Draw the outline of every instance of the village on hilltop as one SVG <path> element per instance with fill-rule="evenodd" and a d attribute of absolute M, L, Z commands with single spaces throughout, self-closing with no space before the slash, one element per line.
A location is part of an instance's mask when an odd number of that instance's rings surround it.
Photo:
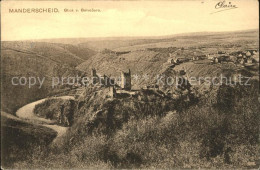
<path fill-rule="evenodd" d="M 218 51 L 217 53 L 201 54 L 196 54 L 196 52 L 193 53 L 195 54 L 191 57 L 183 57 L 179 55 L 176 55 L 176 53 L 169 53 L 168 63 L 173 64 L 178 64 L 190 61 L 196 61 L 203 60 L 207 59 L 211 61 L 212 64 L 227 62 L 231 62 L 238 65 L 242 67 L 248 67 L 253 66 L 257 63 L 259 63 L 259 50 L 257 49 L 248 49 L 248 50 L 233 52 L 230 53 L 222 51 Z"/>

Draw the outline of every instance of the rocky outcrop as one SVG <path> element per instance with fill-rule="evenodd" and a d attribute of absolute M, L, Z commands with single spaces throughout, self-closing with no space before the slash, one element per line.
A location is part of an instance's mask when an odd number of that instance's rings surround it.
<path fill-rule="evenodd" d="M 37 116 L 42 117 L 46 119 L 54 120 L 56 123 L 57 124 L 63 126 L 71 126 L 73 122 L 73 118 L 74 112 L 76 108 L 77 103 L 73 100 L 52 99 L 49 99 L 35 106 L 34 112 Z"/>

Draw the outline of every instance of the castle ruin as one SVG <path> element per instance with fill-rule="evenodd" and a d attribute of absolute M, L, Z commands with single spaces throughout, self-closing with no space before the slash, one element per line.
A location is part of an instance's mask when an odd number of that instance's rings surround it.
<path fill-rule="evenodd" d="M 92 68 L 91 74 L 93 83 L 92 81 L 93 85 L 94 84 L 98 83 L 99 79 L 98 75 L 97 77 L 96 69 L 94 68 Z"/>
<path fill-rule="evenodd" d="M 131 90 L 131 73 L 130 68 L 128 73 L 122 71 L 121 74 L 121 88 L 127 90 Z"/>
<path fill-rule="evenodd" d="M 109 94 L 111 98 L 117 97 L 116 96 L 116 90 L 114 86 L 109 86 Z"/>

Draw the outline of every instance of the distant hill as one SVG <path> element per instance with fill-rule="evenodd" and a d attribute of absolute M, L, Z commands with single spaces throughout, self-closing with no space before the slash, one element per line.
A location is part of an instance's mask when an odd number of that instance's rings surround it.
<path fill-rule="evenodd" d="M 14 51 L 26 54 L 33 54 L 43 58 L 45 57 L 58 63 L 67 65 L 73 67 L 74 67 L 85 60 L 90 56 L 95 54 L 96 52 L 90 49 L 86 48 L 82 48 L 78 46 L 75 46 L 67 44 L 50 43 L 44 42 L 40 42 L 20 41 L 8 41 L 6 42 L 2 42 L 2 49 L 5 50 Z"/>
<path fill-rule="evenodd" d="M 196 45 L 196 43 L 208 43 L 207 40 L 211 40 L 213 44 L 215 39 L 216 40 L 224 38 L 227 38 L 228 41 L 238 41 L 242 39 L 249 38 L 254 38 L 255 36 L 259 37 L 259 30 L 251 29 L 253 30 L 247 30 L 228 32 L 200 32 L 186 33 L 170 35 L 162 36 L 141 36 L 117 37 L 83 38 L 65 38 L 49 39 L 33 40 L 36 42 L 47 42 L 65 44 L 70 44 L 77 45 L 81 47 L 94 49 L 97 50 L 101 50 L 106 48 L 116 50 L 124 51 L 126 48 L 131 50 L 143 48 L 142 47 L 146 48 L 163 47 L 175 45 L 179 46 L 184 45 Z M 184 41 L 188 39 L 193 41 L 193 44 L 189 41 Z"/>
<path fill-rule="evenodd" d="M 95 54 L 95 51 L 86 48 L 84 49 L 72 45 L 60 44 L 41 42 L 25 42 L 21 41 L 19 42 L 15 41 L 13 42 L 2 42 L 1 49 L 1 60 L 2 68 L 1 66 L 2 99 L 1 106 L 2 104 L 2 109 L 10 113 L 14 113 L 16 109 L 27 103 L 38 99 L 43 98 L 49 95 L 65 89 L 51 89 L 51 83 L 52 77 L 59 77 L 74 76 L 81 73 L 75 68 L 77 65 L 85 61 L 91 56 Z M 41 78 L 46 77 L 42 88 L 39 88 L 39 84 L 31 88 L 27 86 L 18 85 L 14 86 L 11 81 L 13 77 L 21 77 L 23 76 L 27 78 L 29 77 L 39 77 Z"/>
<path fill-rule="evenodd" d="M 154 78 L 159 74 L 164 72 L 167 68 L 167 61 L 169 57 L 169 53 L 173 53 L 176 52 L 176 56 L 180 57 L 191 58 L 195 54 L 205 55 L 211 53 L 215 53 L 218 51 L 232 52 L 252 48 L 258 48 L 259 44 L 259 32 L 255 30 L 250 31 L 215 33 L 200 33 L 188 35 L 179 35 L 174 38 L 164 39 L 142 39 L 143 43 L 139 40 L 129 40 L 128 43 L 133 45 L 128 45 L 126 40 L 109 40 L 102 42 L 96 42 L 102 44 L 105 44 L 110 41 L 111 41 L 111 45 L 107 44 L 106 47 L 112 48 L 112 53 L 107 50 L 102 50 L 97 54 L 91 57 L 76 68 L 78 69 L 90 73 L 91 66 L 92 67 L 96 68 L 98 73 L 114 76 L 120 75 L 120 71 L 125 71 L 131 68 L 132 74 L 137 74 L 142 76 L 147 75 Z M 143 79 L 136 81 L 133 80 L 133 84 L 138 87 L 140 87 L 150 82 Z M 203 70 L 202 72 L 206 73 L 207 69 L 203 69 L 203 67 L 198 67 Z M 90 45 L 84 44 L 88 46 Z M 122 43 L 119 42 L 126 42 Z"/>

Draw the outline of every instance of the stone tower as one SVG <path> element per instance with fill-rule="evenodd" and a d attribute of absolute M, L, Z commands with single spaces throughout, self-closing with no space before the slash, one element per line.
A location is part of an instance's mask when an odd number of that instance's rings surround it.
<path fill-rule="evenodd" d="M 131 73 L 130 68 L 128 73 L 126 73 L 122 71 L 121 74 L 121 88 L 127 90 L 131 90 Z"/>
<path fill-rule="evenodd" d="M 94 68 L 92 68 L 91 75 L 93 77 L 97 76 L 96 75 L 96 69 Z"/>
<path fill-rule="evenodd" d="M 111 98 L 117 97 L 116 96 L 116 90 L 114 86 L 109 86 L 109 94 Z"/>
<path fill-rule="evenodd" d="M 92 83 L 95 84 L 98 82 L 98 77 L 96 73 L 96 69 L 94 68 L 92 68 L 91 73 L 92 79 Z"/>

